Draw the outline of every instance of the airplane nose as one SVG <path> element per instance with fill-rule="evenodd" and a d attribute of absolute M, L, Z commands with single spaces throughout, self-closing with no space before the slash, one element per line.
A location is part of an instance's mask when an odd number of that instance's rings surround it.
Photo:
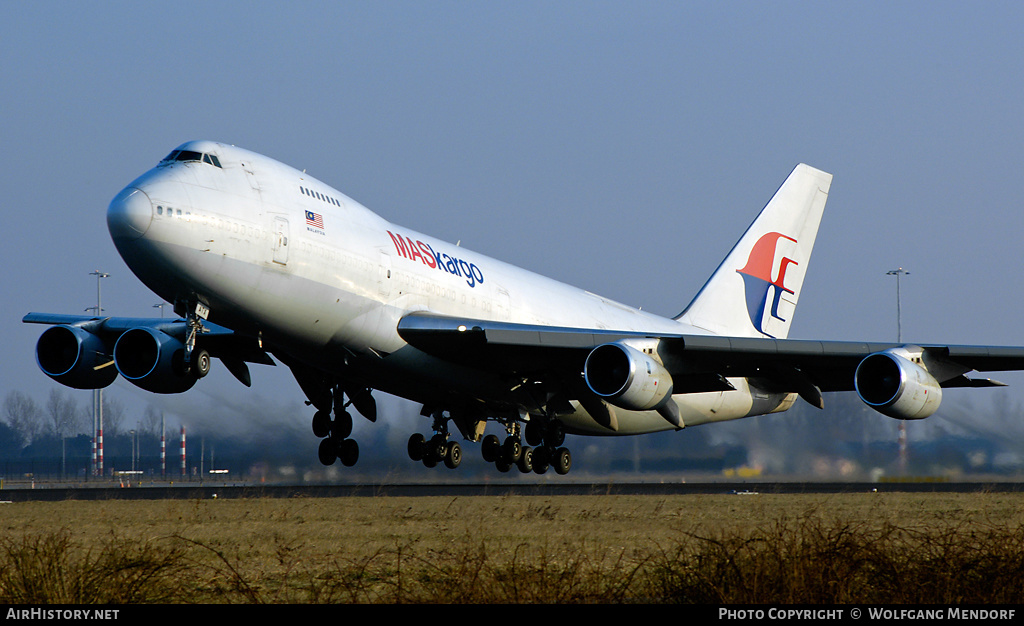
<path fill-rule="evenodd" d="M 144 235 L 148 229 L 153 219 L 153 208 L 151 200 L 143 191 L 134 187 L 127 187 L 118 194 L 110 203 L 107 216 L 108 228 L 113 239 L 136 239 Z"/>

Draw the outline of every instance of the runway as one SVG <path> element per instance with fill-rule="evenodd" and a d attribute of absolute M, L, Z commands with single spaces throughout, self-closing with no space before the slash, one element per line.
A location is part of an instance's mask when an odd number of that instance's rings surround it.
<path fill-rule="evenodd" d="M 186 499 L 393 497 L 420 497 L 437 496 L 466 497 L 519 495 L 530 496 L 733 494 L 738 496 L 763 495 L 891 492 L 916 493 L 1014 493 L 1024 491 L 1024 482 L 949 482 L 920 480 L 899 482 L 700 482 L 650 483 L 540 483 L 536 484 L 498 483 L 435 483 L 303 485 L 253 485 L 188 483 L 171 485 L 124 487 L 115 486 L 8 488 L 0 489 L 0 502 L 87 500 L 134 500 Z"/>

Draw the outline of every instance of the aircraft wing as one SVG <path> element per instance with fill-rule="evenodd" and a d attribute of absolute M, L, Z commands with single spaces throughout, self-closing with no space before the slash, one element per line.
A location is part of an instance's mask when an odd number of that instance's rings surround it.
<path fill-rule="evenodd" d="M 756 378 L 761 385 L 781 391 L 797 392 L 811 404 L 822 407 L 820 392 L 854 390 L 855 371 L 869 355 L 901 348 L 910 348 L 920 359 L 942 387 L 979 387 L 1003 385 L 995 381 L 964 376 L 971 371 L 1004 371 L 1024 369 L 1024 347 L 966 346 L 928 344 L 909 346 L 905 344 L 733 337 L 689 334 L 653 335 L 649 333 L 540 326 L 448 317 L 419 312 L 402 318 L 397 331 L 412 346 L 439 357 L 528 379 L 545 376 L 559 370 L 563 375 L 580 374 L 588 355 L 599 345 L 622 341 L 626 343 L 650 341 L 667 371 L 671 374 L 675 394 L 732 390 L 728 377 Z"/>

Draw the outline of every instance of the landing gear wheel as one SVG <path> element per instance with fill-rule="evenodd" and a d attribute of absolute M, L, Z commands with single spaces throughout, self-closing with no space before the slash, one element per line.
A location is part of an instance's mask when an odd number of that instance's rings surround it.
<path fill-rule="evenodd" d="M 326 466 L 329 466 L 334 464 L 337 458 L 337 447 L 333 441 L 329 438 L 324 438 L 320 443 L 318 449 L 318 456 L 321 463 Z"/>
<path fill-rule="evenodd" d="M 410 436 L 407 448 L 409 456 L 413 461 L 423 461 L 426 445 L 425 436 L 420 433 L 415 433 Z"/>
<path fill-rule="evenodd" d="M 330 434 L 331 422 L 330 413 L 323 411 L 317 411 L 314 416 L 312 422 L 312 429 L 315 436 L 319 438 L 324 438 Z"/>
<path fill-rule="evenodd" d="M 350 467 L 354 466 L 358 460 L 359 452 L 358 445 L 355 440 L 349 439 L 343 439 L 337 446 L 337 455 L 340 459 L 343 465 Z"/>
<path fill-rule="evenodd" d="M 448 443 L 446 447 L 446 452 L 444 456 L 444 464 L 450 469 L 455 469 L 460 465 L 462 452 L 461 451 L 461 447 L 458 443 L 453 441 Z"/>
<path fill-rule="evenodd" d="M 439 462 L 445 459 L 447 452 L 447 440 L 445 436 L 440 434 L 435 434 L 427 443 L 424 458 L 430 458 L 436 462 Z"/>
<path fill-rule="evenodd" d="M 482 456 L 486 462 L 493 463 L 499 459 L 501 452 L 501 446 L 500 441 L 497 436 L 492 434 L 485 437 L 481 445 Z"/>
<path fill-rule="evenodd" d="M 522 452 L 517 465 L 521 473 L 529 473 L 533 471 L 533 448 L 527 446 L 522 448 Z"/>
<path fill-rule="evenodd" d="M 533 471 L 537 474 L 545 474 L 550 465 L 550 462 L 553 451 L 548 446 L 540 446 L 534 450 L 532 458 Z"/>
<path fill-rule="evenodd" d="M 341 411 L 340 413 L 336 412 L 335 419 L 331 426 L 331 436 L 336 439 L 342 440 L 347 438 L 351 435 L 353 427 L 353 422 L 350 414 L 346 411 Z"/>
<path fill-rule="evenodd" d="M 200 379 L 206 376 L 210 371 L 212 365 L 209 353 L 203 349 L 197 349 L 192 355 L 191 372 L 196 379 Z"/>
<path fill-rule="evenodd" d="M 497 469 L 502 473 L 506 473 L 510 470 L 512 465 L 503 459 L 499 459 L 495 464 Z"/>
<path fill-rule="evenodd" d="M 535 447 L 542 444 L 544 436 L 544 429 L 542 424 L 538 420 L 534 419 L 526 424 L 524 435 L 527 444 Z"/>
<path fill-rule="evenodd" d="M 502 447 L 502 452 L 503 460 L 508 462 L 510 465 L 516 463 L 520 458 L 522 450 L 521 442 L 517 438 L 509 436 L 505 441 Z"/>
<path fill-rule="evenodd" d="M 550 446 L 557 448 L 563 444 L 565 436 L 564 429 L 560 421 L 554 420 L 548 426 L 545 438 L 545 443 Z"/>
<path fill-rule="evenodd" d="M 561 475 L 565 475 L 570 471 L 572 464 L 571 452 L 565 447 L 557 449 L 553 464 L 557 473 Z"/>

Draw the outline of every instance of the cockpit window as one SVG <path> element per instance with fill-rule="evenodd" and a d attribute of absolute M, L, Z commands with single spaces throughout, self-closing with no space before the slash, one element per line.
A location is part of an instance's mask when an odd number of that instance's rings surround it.
<path fill-rule="evenodd" d="M 202 161 L 202 154 L 198 152 L 192 151 L 183 150 L 178 152 L 175 156 L 174 160 L 179 161 L 187 162 L 194 161 Z"/>
<path fill-rule="evenodd" d="M 222 167 L 218 158 L 214 155 L 206 154 L 194 151 L 186 150 L 175 150 L 162 160 L 160 164 L 165 164 L 175 162 L 204 162 L 213 165 L 218 168 Z"/>

